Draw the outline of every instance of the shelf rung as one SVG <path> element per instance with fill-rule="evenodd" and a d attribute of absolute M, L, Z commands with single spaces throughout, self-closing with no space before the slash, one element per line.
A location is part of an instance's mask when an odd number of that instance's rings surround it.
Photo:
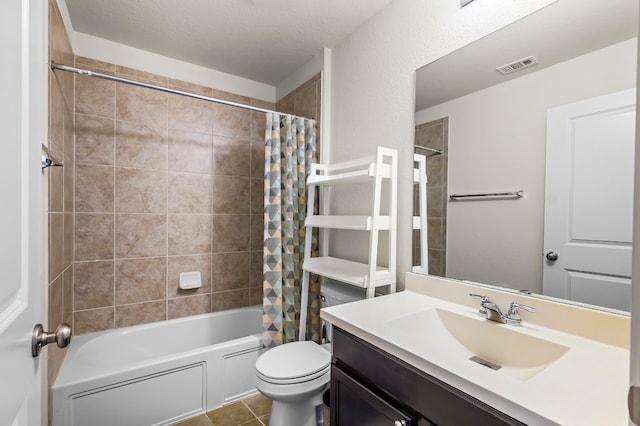
<path fill-rule="evenodd" d="M 395 277 L 390 277 L 389 271 L 385 268 L 377 267 L 377 271 L 374 277 L 370 281 L 368 276 L 369 268 L 368 264 L 360 263 L 332 257 L 316 257 L 305 260 L 303 270 L 363 288 L 366 288 L 369 281 L 376 286 L 391 284 L 395 279 Z"/>
<path fill-rule="evenodd" d="M 332 185 L 354 183 L 360 183 L 372 181 L 375 174 L 375 163 L 372 163 L 362 169 L 354 170 L 341 173 L 336 173 L 323 175 L 319 174 L 311 174 L 307 180 L 307 184 L 312 185 Z M 382 164 L 380 172 L 381 177 L 386 178 L 390 177 L 391 170 L 389 164 Z"/>
<path fill-rule="evenodd" d="M 312 227 L 335 229 L 358 230 L 363 230 L 365 231 L 372 230 L 372 226 L 373 218 L 370 216 L 360 216 L 320 215 L 308 216 L 305 222 L 305 226 Z M 379 221 L 379 230 L 388 230 L 390 221 L 388 216 L 380 216 Z"/>

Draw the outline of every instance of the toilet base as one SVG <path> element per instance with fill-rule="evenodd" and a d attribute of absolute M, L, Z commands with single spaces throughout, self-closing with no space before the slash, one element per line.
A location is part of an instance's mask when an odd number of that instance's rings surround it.
<path fill-rule="evenodd" d="M 273 401 L 269 419 L 269 426 L 318 426 L 317 411 L 317 406 L 312 404 L 316 401 L 312 401 L 307 401 L 287 402 L 277 401 Z"/>

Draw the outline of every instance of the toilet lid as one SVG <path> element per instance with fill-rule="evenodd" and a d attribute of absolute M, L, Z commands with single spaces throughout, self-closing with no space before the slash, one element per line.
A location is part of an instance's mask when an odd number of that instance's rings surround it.
<path fill-rule="evenodd" d="M 302 341 L 281 345 L 270 350 L 259 356 L 256 362 L 256 370 L 262 376 L 277 380 L 291 380 L 301 378 L 312 375 L 329 368 L 331 359 L 330 353 L 314 342 Z"/>

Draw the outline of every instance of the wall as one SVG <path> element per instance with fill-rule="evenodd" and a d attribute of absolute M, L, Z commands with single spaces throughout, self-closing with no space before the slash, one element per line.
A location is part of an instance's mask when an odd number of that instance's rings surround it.
<path fill-rule="evenodd" d="M 542 291 L 542 268 L 546 121 L 546 113 L 548 108 L 635 87 L 637 39 L 632 39 L 597 51 L 416 113 L 416 121 L 421 122 L 444 116 L 450 117 L 449 178 L 451 192 L 500 191 L 518 188 L 525 190 L 525 197 L 517 201 L 501 201 L 449 204 L 448 255 L 447 276 L 521 289 L 526 288 L 538 293 Z"/>
<path fill-rule="evenodd" d="M 62 322 L 72 323 L 72 292 L 74 243 L 73 238 L 73 201 L 74 141 L 73 121 L 74 99 L 74 80 L 72 75 L 55 73 L 49 70 L 49 112 L 48 147 L 55 156 L 63 161 L 64 167 L 52 167 L 47 170 L 48 177 L 48 229 L 49 235 L 48 284 L 48 319 L 46 331 L 54 330 Z M 73 62 L 73 55 L 70 43 L 55 1 L 49 0 L 49 61 Z M 49 345 L 47 350 L 48 356 L 48 383 L 52 384 L 62 363 L 66 349 L 61 349 L 54 345 Z"/>
<path fill-rule="evenodd" d="M 262 299 L 263 179 L 264 114 L 84 76 L 76 76 L 75 260 L 74 265 L 74 327 L 77 334 L 260 303 Z M 76 66 L 272 109 L 273 104 L 112 64 L 76 56 Z M 203 284 L 200 289 L 181 291 L 178 287 L 179 273 L 200 270 Z"/>
<path fill-rule="evenodd" d="M 414 137 L 414 70 L 515 20 L 553 2 L 549 0 L 518 2 L 499 0 L 486 0 L 474 2 L 460 10 L 458 2 L 447 0 L 396 0 L 334 48 L 329 62 L 331 67 L 331 110 L 330 161 L 344 160 L 372 153 L 377 145 L 399 149 L 399 221 L 398 244 L 398 281 L 402 289 L 405 272 L 410 270 L 411 256 L 412 175 L 410 167 Z M 333 239 L 330 249 L 333 255 L 349 258 L 362 258 L 368 242 L 367 236 L 346 232 Z M 345 194 L 331 199 L 332 205 L 349 205 L 347 213 L 362 214 L 361 206 L 370 204 L 362 194 Z"/>

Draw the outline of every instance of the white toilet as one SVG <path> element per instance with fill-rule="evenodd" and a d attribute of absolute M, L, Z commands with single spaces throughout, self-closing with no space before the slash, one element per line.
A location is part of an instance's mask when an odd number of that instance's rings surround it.
<path fill-rule="evenodd" d="M 264 395 L 273 400 L 269 424 L 271 426 L 317 426 L 316 407 L 322 404 L 322 396 L 325 390 L 329 388 L 331 355 L 329 344 L 321 345 L 308 341 L 301 341 L 281 345 L 265 352 L 256 360 L 256 388 Z M 364 298 L 364 294 L 356 288 L 340 283 L 328 282 L 322 285 L 323 307 L 339 304 Z"/>

